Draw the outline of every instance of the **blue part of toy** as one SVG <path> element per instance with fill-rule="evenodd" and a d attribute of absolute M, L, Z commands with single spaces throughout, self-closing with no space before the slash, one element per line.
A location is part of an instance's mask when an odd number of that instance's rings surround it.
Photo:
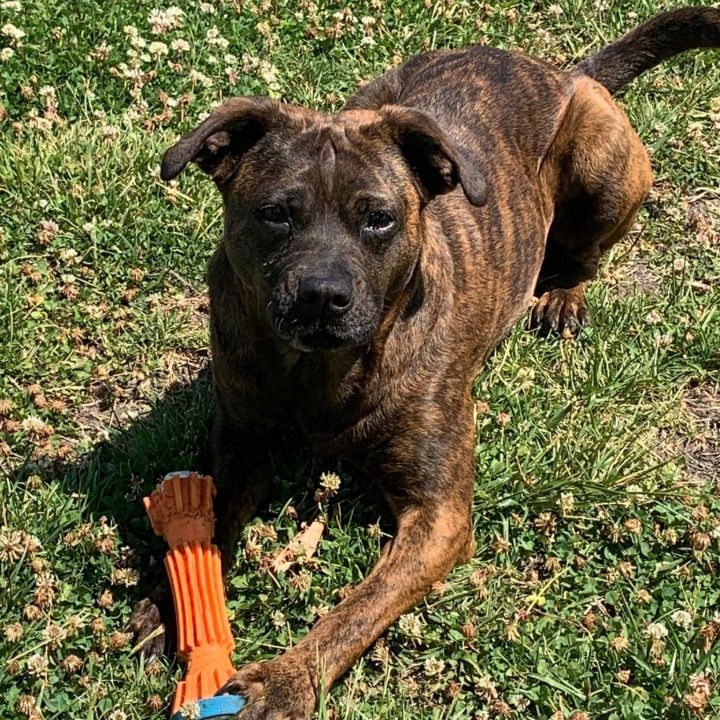
<path fill-rule="evenodd" d="M 246 703 L 242 696 L 225 694 L 199 700 L 195 703 L 198 707 L 199 715 L 193 715 L 193 719 L 202 720 L 219 720 L 227 718 L 233 718 L 243 708 Z M 192 720 L 188 718 L 181 711 L 177 711 L 170 720 Z"/>

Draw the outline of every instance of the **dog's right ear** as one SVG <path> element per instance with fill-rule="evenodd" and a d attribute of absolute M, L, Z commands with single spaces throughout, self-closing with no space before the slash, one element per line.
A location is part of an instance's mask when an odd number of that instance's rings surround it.
<path fill-rule="evenodd" d="M 218 184 L 222 185 L 234 175 L 244 154 L 274 125 L 288 119 L 279 102 L 266 97 L 236 97 L 216 108 L 200 125 L 167 150 L 162 159 L 160 176 L 165 181 L 173 179 L 181 173 L 190 162 L 194 162 Z"/>

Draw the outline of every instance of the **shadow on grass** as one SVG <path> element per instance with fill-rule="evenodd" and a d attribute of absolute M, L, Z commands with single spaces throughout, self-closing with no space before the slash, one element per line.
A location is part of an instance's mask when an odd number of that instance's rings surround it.
<path fill-rule="evenodd" d="M 166 550 L 164 542 L 153 534 L 141 501 L 164 475 L 173 470 L 190 469 L 211 474 L 212 461 L 209 449 L 209 440 L 213 411 L 210 366 L 205 366 L 194 378 L 171 388 L 153 404 L 150 410 L 124 427 L 111 431 L 108 439 L 94 446 L 74 463 L 59 468 L 55 474 L 57 484 L 65 493 L 78 493 L 86 499 L 86 520 L 104 516 L 117 527 L 123 549 L 120 554 L 133 567 L 141 571 L 140 584 L 131 590 L 128 600 L 134 602 L 146 596 L 164 578 L 165 572 L 161 561 Z M 259 517 L 272 523 L 290 503 L 298 512 L 298 522 L 309 521 L 319 512 L 313 497 L 321 471 L 332 470 L 340 472 L 344 480 L 342 490 L 329 509 L 331 513 L 341 505 L 344 522 L 351 526 L 364 527 L 380 518 L 382 529 L 392 533 L 392 517 L 375 483 L 365 481 L 359 474 L 340 459 L 318 462 L 307 447 L 289 438 L 282 452 L 270 459 L 274 477 L 273 492 L 268 504 L 259 509 Z M 229 577 L 249 569 L 236 564 L 229 572 Z"/>

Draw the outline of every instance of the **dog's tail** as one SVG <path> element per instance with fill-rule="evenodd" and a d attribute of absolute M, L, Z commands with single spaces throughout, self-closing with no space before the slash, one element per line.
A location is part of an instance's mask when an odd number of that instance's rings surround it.
<path fill-rule="evenodd" d="M 691 49 L 720 47 L 720 10 L 707 7 L 686 7 L 660 14 L 642 24 L 623 37 L 603 48 L 579 64 L 576 69 L 605 86 L 611 93 L 615 93 L 636 77 L 657 65 L 664 60 Z"/>

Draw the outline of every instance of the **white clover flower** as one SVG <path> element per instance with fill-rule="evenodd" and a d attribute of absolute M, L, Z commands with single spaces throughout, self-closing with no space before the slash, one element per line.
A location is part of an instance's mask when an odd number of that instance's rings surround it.
<path fill-rule="evenodd" d="M 151 27 L 151 33 L 157 35 L 162 35 L 181 26 L 183 22 L 183 12 L 178 6 L 171 6 L 164 10 L 153 10 L 148 17 L 148 22 Z"/>
<path fill-rule="evenodd" d="M 128 68 L 126 65 L 123 71 L 123 75 L 127 78 L 135 81 L 139 81 L 142 79 L 144 72 L 139 68 Z"/>
<path fill-rule="evenodd" d="M 219 30 L 215 27 L 208 29 L 206 36 L 206 42 L 210 45 L 214 45 L 219 47 L 223 50 L 226 50 L 229 45 L 229 41 L 225 38 L 220 35 Z"/>
<path fill-rule="evenodd" d="M 667 637 L 668 633 L 667 627 L 661 621 L 656 623 L 649 623 L 645 630 L 645 635 L 655 640 L 659 640 Z"/>
<path fill-rule="evenodd" d="M 684 610 L 677 610 L 672 613 L 671 617 L 674 623 L 678 626 L 684 629 L 688 629 L 692 625 L 693 619 L 692 615 L 688 611 Z"/>
<path fill-rule="evenodd" d="M 261 60 L 259 64 L 259 74 L 262 80 L 264 80 L 268 85 L 272 85 L 276 83 L 278 78 L 278 71 L 276 67 L 266 61 Z"/>
<path fill-rule="evenodd" d="M 5 62 L 9 60 L 16 52 L 10 47 L 4 47 L 0 52 L 0 61 Z"/>
<path fill-rule="evenodd" d="M 566 493 L 561 493 L 560 498 L 558 501 L 558 504 L 561 510 L 562 515 L 564 516 L 570 513 L 572 513 L 575 508 L 575 500 L 574 495 L 570 492 Z"/>
<path fill-rule="evenodd" d="M 483 675 L 476 681 L 475 688 L 476 693 L 487 702 L 498 698 L 498 693 L 496 684 L 490 675 Z"/>
<path fill-rule="evenodd" d="M 434 657 L 430 657 L 425 661 L 424 665 L 425 673 L 430 676 L 440 675 L 444 671 L 445 667 L 445 663 L 440 659 Z"/>
<path fill-rule="evenodd" d="M 238 63 L 238 59 L 235 55 L 228 53 L 224 55 L 224 62 L 228 65 L 235 65 Z"/>
<path fill-rule="evenodd" d="M 409 613 L 401 616 L 398 622 L 399 628 L 403 634 L 413 638 L 420 638 L 422 634 L 423 625 L 420 617 L 412 613 Z"/>
<path fill-rule="evenodd" d="M 335 493 L 340 489 L 341 483 L 341 479 L 337 473 L 331 472 L 323 472 L 320 477 L 320 486 Z"/>
<path fill-rule="evenodd" d="M 178 52 L 182 53 L 184 52 L 188 52 L 191 48 L 190 44 L 185 40 L 181 38 L 177 38 L 171 42 L 170 47 L 174 52 Z"/>
<path fill-rule="evenodd" d="M 27 416 L 22 422 L 22 428 L 28 433 L 33 436 L 42 437 L 54 434 L 54 431 L 51 426 L 47 425 L 41 418 L 34 416 Z"/>
<path fill-rule="evenodd" d="M 13 563 L 21 558 L 24 550 L 24 543 L 21 531 L 11 530 L 8 528 L 3 528 L 0 532 L 0 560 L 7 563 Z"/>
<path fill-rule="evenodd" d="M 216 14 L 216 9 L 213 4 L 206 2 L 200 3 L 200 9 L 202 13 L 207 14 Z"/>
<path fill-rule="evenodd" d="M 11 11 L 19 12 L 23 9 L 21 3 L 16 0 L 7 0 L 0 4 L 0 8 Z"/>
<path fill-rule="evenodd" d="M 70 248 L 62 248 L 58 254 L 60 261 L 67 264 L 72 264 L 77 261 L 79 254 L 74 249 Z"/>
<path fill-rule="evenodd" d="M 192 81 L 191 82 L 200 84 L 205 87 L 210 87 L 213 83 L 212 79 L 201 72 L 194 69 L 190 71 L 188 78 Z"/>
<path fill-rule="evenodd" d="M 181 705 L 180 712 L 185 720 L 199 720 L 201 716 L 201 712 L 200 707 L 197 701 L 189 701 Z"/>
<path fill-rule="evenodd" d="M 136 585 L 139 581 L 140 577 L 138 572 L 131 568 L 114 568 L 111 573 L 111 580 L 112 584 L 130 587 Z"/>
<path fill-rule="evenodd" d="M 1 29 L 2 34 L 12 39 L 13 40 L 18 41 L 23 38 L 26 34 L 23 30 L 17 27 L 11 23 L 6 23 Z"/>
<path fill-rule="evenodd" d="M 29 657 L 27 663 L 27 673 L 33 677 L 40 677 L 44 675 L 48 667 L 48 661 L 46 657 L 37 653 Z"/>
<path fill-rule="evenodd" d="M 149 50 L 150 54 L 156 57 L 159 57 L 167 55 L 169 51 L 168 47 L 164 42 L 155 41 L 150 43 L 148 50 Z"/>

